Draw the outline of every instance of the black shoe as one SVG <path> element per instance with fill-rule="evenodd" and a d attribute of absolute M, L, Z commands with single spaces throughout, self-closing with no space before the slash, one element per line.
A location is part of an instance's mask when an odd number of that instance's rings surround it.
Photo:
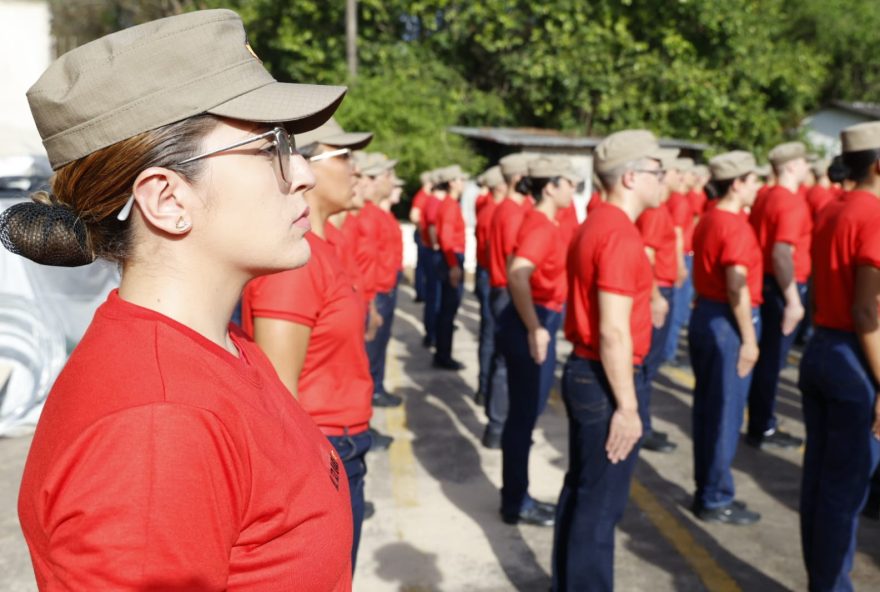
<path fill-rule="evenodd" d="M 415 303 L 423 303 L 424 301 L 424 299 L 420 297 L 415 297 L 413 301 Z"/>
<path fill-rule="evenodd" d="M 643 437 L 641 444 L 641 448 L 646 450 L 663 453 L 670 453 L 677 449 L 677 444 L 668 440 L 665 436 L 657 433 L 658 432 L 652 432 Z"/>
<path fill-rule="evenodd" d="M 485 403 L 485 396 L 482 390 L 477 390 L 474 395 L 474 403 L 482 407 Z"/>
<path fill-rule="evenodd" d="M 375 508 L 374 504 L 370 501 L 364 501 L 364 512 L 363 519 L 366 520 L 372 518 L 375 513 Z"/>
<path fill-rule="evenodd" d="M 370 450 L 387 450 L 394 440 L 393 437 L 384 434 L 371 427 L 368 430 L 372 438 L 372 442 Z"/>
<path fill-rule="evenodd" d="M 556 504 L 549 503 L 536 500 L 533 500 L 534 504 L 538 507 L 551 514 L 555 516 L 557 508 Z"/>
<path fill-rule="evenodd" d="M 501 448 L 502 432 L 497 432 L 487 427 L 482 438 L 482 443 L 485 448 L 496 450 Z"/>
<path fill-rule="evenodd" d="M 422 341 L 422 343 L 423 347 L 427 348 L 431 348 L 434 344 L 432 339 L 427 336 L 425 336 Z"/>
<path fill-rule="evenodd" d="M 735 501 L 725 507 L 710 509 L 698 506 L 695 510 L 695 515 L 701 520 L 705 522 L 738 525 L 750 525 L 758 522 L 761 518 L 760 514 L 747 509 L 744 503 Z"/>
<path fill-rule="evenodd" d="M 539 526 L 553 526 L 555 523 L 555 511 L 551 512 L 541 505 L 535 504 L 529 508 L 521 511 L 516 515 L 510 515 L 502 514 L 502 519 L 505 523 L 510 524 L 524 523 Z"/>
<path fill-rule="evenodd" d="M 458 371 L 464 369 L 464 365 L 460 362 L 451 358 L 449 359 L 442 359 L 435 356 L 433 360 L 433 367 L 435 368 L 447 370 Z"/>
<path fill-rule="evenodd" d="M 754 436 L 750 434 L 746 436 L 746 443 L 762 450 L 766 450 L 774 448 L 781 449 L 793 449 L 800 448 L 804 440 L 776 428 L 772 433 L 759 436 Z"/>
<path fill-rule="evenodd" d="M 373 394 L 372 403 L 374 407 L 382 407 L 391 408 L 400 406 L 403 403 L 402 398 L 397 396 L 386 393 L 380 393 L 378 392 Z"/>

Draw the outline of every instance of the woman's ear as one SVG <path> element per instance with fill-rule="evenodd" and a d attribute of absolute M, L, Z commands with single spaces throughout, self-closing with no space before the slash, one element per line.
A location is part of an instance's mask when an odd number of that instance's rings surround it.
<path fill-rule="evenodd" d="M 192 228 L 192 216 L 186 204 L 192 204 L 195 197 L 190 186 L 180 175 L 169 169 L 160 167 L 152 167 L 140 172 L 133 185 L 132 192 L 145 222 L 150 226 L 172 235 L 186 234 Z"/>

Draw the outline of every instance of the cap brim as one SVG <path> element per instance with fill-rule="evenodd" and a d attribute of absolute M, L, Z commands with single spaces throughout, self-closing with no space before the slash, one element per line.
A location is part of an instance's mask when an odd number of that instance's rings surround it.
<path fill-rule="evenodd" d="M 759 176 L 764 177 L 768 177 L 772 171 L 772 167 L 768 164 L 764 164 L 766 165 L 762 165 L 755 167 L 754 172 Z"/>
<path fill-rule="evenodd" d="M 661 148 L 653 155 L 649 156 L 649 158 L 654 158 L 660 161 L 663 169 L 666 170 L 672 168 L 676 159 L 680 153 L 680 149 L 670 148 Z"/>
<path fill-rule="evenodd" d="M 283 123 L 291 133 L 302 133 L 317 128 L 327 121 L 337 109 L 347 91 L 347 87 L 274 82 L 248 92 L 208 110 L 209 114 L 252 122 Z"/>
<path fill-rule="evenodd" d="M 335 135 L 318 141 L 331 147 L 348 148 L 355 150 L 359 150 L 364 148 L 372 141 L 373 134 L 369 132 L 352 132 Z"/>

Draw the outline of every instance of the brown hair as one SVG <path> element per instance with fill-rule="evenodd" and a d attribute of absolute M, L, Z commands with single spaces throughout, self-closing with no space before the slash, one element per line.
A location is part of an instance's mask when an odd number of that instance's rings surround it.
<path fill-rule="evenodd" d="M 182 165 L 176 164 L 198 154 L 203 137 L 217 126 L 218 119 L 210 115 L 201 115 L 145 132 L 96 151 L 60 168 L 50 180 L 51 193 L 41 192 L 32 195 L 33 203 L 16 205 L 4 212 L 0 224 L 0 237 L 7 248 L 39 263 L 51 265 L 81 265 L 98 258 L 123 263 L 131 254 L 132 241 L 130 220 L 120 221 L 116 217 L 128 200 L 135 180 L 140 172 L 151 167 L 164 167 L 175 171 L 191 182 L 196 181 L 205 168 L 203 160 Z"/>

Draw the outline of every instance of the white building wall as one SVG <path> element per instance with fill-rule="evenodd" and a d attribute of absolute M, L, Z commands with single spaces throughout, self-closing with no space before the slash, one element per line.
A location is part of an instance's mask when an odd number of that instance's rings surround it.
<path fill-rule="evenodd" d="M 0 0 L 0 82 L 0 134 L 8 148 L 9 141 L 17 141 L 42 153 L 40 139 L 32 118 L 26 98 L 26 92 L 48 66 L 51 59 L 50 14 L 49 3 L 44 0 Z"/>
<path fill-rule="evenodd" d="M 832 107 L 821 110 L 811 116 L 804 119 L 802 126 L 805 130 L 807 140 L 818 149 L 825 149 L 825 156 L 835 156 L 841 153 L 840 132 L 848 126 L 872 120 L 870 118 Z"/>

